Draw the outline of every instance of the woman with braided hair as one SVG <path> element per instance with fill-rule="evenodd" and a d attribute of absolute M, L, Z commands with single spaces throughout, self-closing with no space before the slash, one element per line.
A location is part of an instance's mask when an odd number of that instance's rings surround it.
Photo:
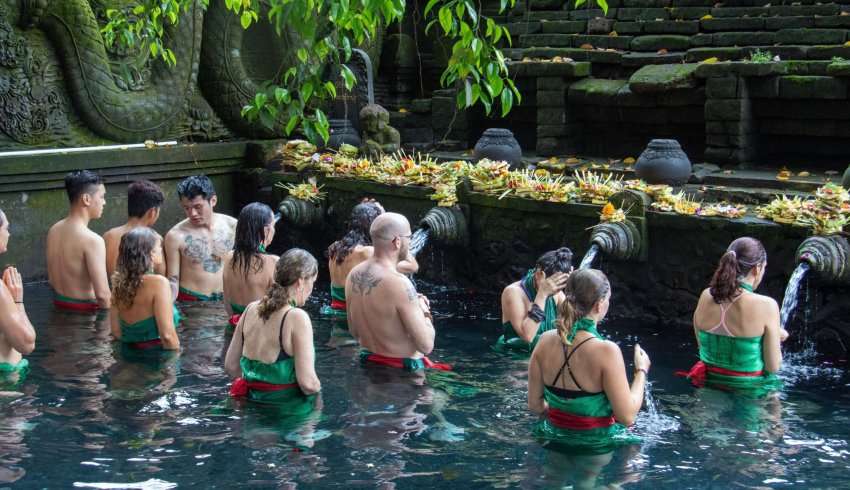
<path fill-rule="evenodd" d="M 126 346 L 138 349 L 159 348 L 170 350 L 179 349 L 179 341 L 176 329 L 180 321 L 180 315 L 174 304 L 171 287 L 168 279 L 154 272 L 154 264 L 162 262 L 163 258 L 162 240 L 158 234 L 148 227 L 137 227 L 123 235 L 120 242 L 116 269 L 113 275 L 112 307 L 110 311 L 111 330 L 115 338 L 120 339 Z"/>
<path fill-rule="evenodd" d="M 377 217 L 385 212 L 381 204 L 372 199 L 365 199 L 353 208 L 349 221 L 349 229 L 343 237 L 330 245 L 327 251 L 328 263 L 331 279 L 330 291 L 331 295 L 331 304 L 322 308 L 322 314 L 343 319 L 347 317 L 346 309 L 345 284 L 349 273 L 354 267 L 370 258 L 374 252 L 370 236 L 370 228 L 373 222 Z M 411 255 L 398 264 L 398 271 L 407 274 L 417 273 L 419 265 Z"/>
<path fill-rule="evenodd" d="M 308 314 L 301 308 L 311 295 L 318 270 L 317 261 L 308 251 L 295 248 L 287 251 L 280 257 L 275 268 L 274 283 L 262 299 L 249 304 L 239 320 L 225 358 L 225 369 L 234 380 L 230 392 L 233 397 L 246 397 L 250 400 L 280 404 L 303 410 L 313 408 L 304 402 L 320 391 L 321 385 L 315 371 L 312 325 Z"/>
<path fill-rule="evenodd" d="M 597 330 L 597 325 L 607 314 L 610 298 L 610 284 L 601 270 L 585 269 L 571 273 L 564 288 L 565 297 L 558 307 L 557 329 L 542 334 L 529 362 L 528 404 L 531 411 L 544 416 L 543 420 L 535 426 L 534 435 L 560 447 L 580 449 L 586 452 L 606 452 L 616 445 L 640 442 L 623 427 L 633 424 L 643 402 L 646 379 L 651 361 L 638 344 L 634 349 L 634 380 L 629 385 L 622 353 L 617 344 L 603 339 Z"/>
<path fill-rule="evenodd" d="M 732 242 L 720 260 L 709 287 L 701 294 L 693 319 L 700 360 L 687 373 L 681 372 L 676 374 L 686 375 L 695 386 L 707 385 L 727 389 L 766 392 L 777 389 L 782 385 L 774 374 L 780 368 L 782 359 L 780 344 L 788 335 L 780 326 L 780 311 L 775 299 L 754 292 L 761 282 L 766 269 L 767 258 L 765 249 L 761 242 L 751 237 L 741 237 Z"/>

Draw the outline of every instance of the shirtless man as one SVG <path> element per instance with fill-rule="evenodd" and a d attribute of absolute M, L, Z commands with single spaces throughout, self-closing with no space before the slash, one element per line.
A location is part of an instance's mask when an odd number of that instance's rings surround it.
<path fill-rule="evenodd" d="M 107 274 L 111 278 L 116 267 L 118 257 L 121 238 L 129 231 L 140 226 L 152 228 L 159 218 L 160 210 L 165 197 L 159 186 L 148 180 L 140 180 L 131 183 L 127 188 L 128 210 L 128 221 L 123 225 L 111 229 L 103 235 L 106 248 Z M 154 272 L 164 276 L 166 271 L 164 262 L 154 263 Z"/>
<path fill-rule="evenodd" d="M 57 308 L 76 311 L 91 312 L 103 308 L 109 308 L 111 298 L 106 269 L 106 257 L 104 240 L 88 228 L 89 220 L 101 218 L 105 202 L 105 187 L 99 175 L 87 170 L 79 170 L 68 173 L 65 178 L 65 186 L 70 203 L 69 215 L 52 226 L 48 232 L 46 252 L 47 258 L 48 280 L 55 293 L 54 304 Z"/>
<path fill-rule="evenodd" d="M 20 381 L 20 373 L 26 369 L 28 362 L 21 357 L 34 351 L 36 334 L 24 308 L 23 295 L 23 286 L 21 276 L 14 267 L 9 266 L 3 272 L 0 282 L 0 379 L 15 382 Z M 5 214 L 0 210 L 0 254 L 5 253 L 7 249 L 9 238 L 9 222 Z"/>
<path fill-rule="evenodd" d="M 229 216 L 212 212 L 217 200 L 212 182 L 206 175 L 186 177 L 177 187 L 178 196 L 187 218 L 176 225 L 166 234 L 165 246 L 167 275 L 174 285 L 179 285 L 179 293 L 177 299 L 181 301 L 216 301 L 222 299 L 223 286 L 222 259 L 233 247 L 236 223 L 236 219 Z"/>
<path fill-rule="evenodd" d="M 425 368 L 450 369 L 447 365 L 434 364 L 425 356 L 433 350 L 435 333 L 427 298 L 417 293 L 411 281 L 397 270 L 399 262 L 408 256 L 409 243 L 412 236 L 409 222 L 404 216 L 394 213 L 384 213 L 375 219 L 369 229 L 375 252 L 370 258 L 353 268 L 346 280 L 347 317 L 351 334 L 364 349 L 361 353 L 362 360 L 413 371 Z"/>

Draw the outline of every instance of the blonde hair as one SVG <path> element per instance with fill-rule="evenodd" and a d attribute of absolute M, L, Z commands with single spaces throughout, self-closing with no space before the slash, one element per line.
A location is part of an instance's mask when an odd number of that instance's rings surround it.
<path fill-rule="evenodd" d="M 571 345 L 569 340 L 574 323 L 588 314 L 599 301 L 603 299 L 610 290 L 610 283 L 603 272 L 593 269 L 581 269 L 570 273 L 564 289 L 565 299 L 558 307 L 557 329 L 560 336 L 565 345 Z"/>
<path fill-rule="evenodd" d="M 290 302 L 291 298 L 286 290 L 300 279 L 314 277 L 318 271 L 318 265 L 316 259 L 308 252 L 302 249 L 295 248 L 289 250 L 282 255 L 277 263 L 274 276 L 274 282 L 267 293 L 262 299 L 258 307 L 258 314 L 263 321 L 267 321 L 270 316 Z"/>

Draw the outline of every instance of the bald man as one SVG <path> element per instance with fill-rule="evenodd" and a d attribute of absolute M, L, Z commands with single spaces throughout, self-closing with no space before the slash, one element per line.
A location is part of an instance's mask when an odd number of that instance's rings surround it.
<path fill-rule="evenodd" d="M 412 235 L 409 222 L 404 216 L 396 213 L 384 213 L 375 219 L 369 229 L 374 248 L 372 257 L 353 268 L 346 279 L 345 290 L 347 305 L 347 316 L 350 332 L 362 345 L 361 360 L 413 371 L 428 368 L 449 370 L 450 366 L 431 362 L 426 356 L 434 347 L 435 332 L 427 298 L 417 293 L 411 281 L 397 270 L 399 262 L 408 256 L 409 245 Z"/>

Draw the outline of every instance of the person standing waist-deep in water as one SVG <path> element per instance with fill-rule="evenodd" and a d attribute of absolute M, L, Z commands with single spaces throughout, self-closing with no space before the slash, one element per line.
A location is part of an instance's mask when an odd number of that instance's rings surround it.
<path fill-rule="evenodd" d="M 503 334 L 494 346 L 495 351 L 504 352 L 511 351 L 530 355 L 542 333 L 554 329 L 557 316 L 557 308 L 565 297 L 561 291 L 566 282 L 568 275 L 572 270 L 572 251 L 568 248 L 562 247 L 543 254 L 537 261 L 535 268 L 529 270 L 522 279 L 509 285 L 503 290 L 501 298 Z"/>
<path fill-rule="evenodd" d="M 363 348 L 360 354 L 362 361 L 386 365 L 413 371 L 425 368 L 450 369 L 448 365 L 431 362 L 426 356 L 434 349 L 435 332 L 427 297 L 417 293 L 411 281 L 398 270 L 398 264 L 407 256 L 412 235 L 409 222 L 402 214 L 384 213 L 375 219 L 370 229 L 370 234 L 374 249 L 373 256 L 352 269 L 346 281 L 347 315 L 350 332 Z"/>
<path fill-rule="evenodd" d="M 267 253 L 266 248 L 272 243 L 275 233 L 275 217 L 270 207 L 261 203 L 255 202 L 247 205 L 241 210 L 237 222 L 233 250 L 225 255 L 223 271 L 223 301 L 229 316 L 228 330 L 232 331 L 248 304 L 262 298 L 273 284 L 276 264 L 279 256 Z"/>
<path fill-rule="evenodd" d="M 720 260 L 709 287 L 702 292 L 693 318 L 694 330 L 699 349 L 699 360 L 687 374 L 691 382 L 697 386 L 708 385 L 727 389 L 758 390 L 770 391 L 781 387 L 781 382 L 774 375 L 781 367 L 782 356 L 780 344 L 789 335 L 780 326 L 780 312 L 777 302 L 772 298 L 754 292 L 763 279 L 767 263 L 767 254 L 761 242 L 751 237 L 741 237 L 732 242 Z"/>
<path fill-rule="evenodd" d="M 25 310 L 23 298 L 24 294 L 21 275 L 15 267 L 8 266 L 3 272 L 0 282 L 0 378 L 5 382 L 15 383 L 20 382 L 28 367 L 28 361 L 23 356 L 31 353 L 35 348 L 36 333 Z M 4 212 L 0 209 L 0 254 L 7 252 L 10 234 L 9 229 L 9 221 Z"/>
<path fill-rule="evenodd" d="M 165 277 L 153 272 L 154 264 L 162 260 L 162 241 L 158 234 L 146 227 L 137 227 L 124 234 L 120 243 L 116 270 L 112 278 L 113 288 L 113 307 L 110 313 L 111 330 L 114 337 L 129 347 L 140 349 L 157 348 L 176 350 L 180 345 L 176 329 L 180 321 L 180 315 L 174 304 L 170 283 Z"/>
<path fill-rule="evenodd" d="M 54 292 L 54 304 L 57 308 L 76 311 L 89 312 L 110 307 L 111 295 L 106 269 L 105 246 L 103 238 L 88 228 L 89 222 L 102 216 L 105 203 L 105 187 L 99 175 L 87 170 L 79 170 L 68 173 L 65 178 L 65 187 L 70 203 L 70 209 L 67 217 L 54 224 L 47 233 L 46 257 L 48 281 Z"/>
<path fill-rule="evenodd" d="M 148 180 L 140 180 L 130 183 L 127 189 L 128 219 L 126 223 L 108 230 L 103 236 L 106 248 L 107 273 L 110 279 L 115 271 L 118 258 L 121 239 L 127 232 L 140 226 L 152 228 L 160 217 L 160 210 L 164 200 L 164 195 L 159 186 Z M 166 272 L 164 259 L 154 265 L 154 272 L 164 276 Z"/>
<path fill-rule="evenodd" d="M 314 257 L 306 251 L 297 248 L 289 250 L 281 256 L 275 268 L 274 283 L 262 299 L 249 304 L 239 320 L 225 357 L 225 370 L 234 380 L 230 392 L 233 397 L 244 397 L 256 401 L 284 404 L 298 410 L 311 409 L 302 402 L 321 391 L 321 385 L 315 370 L 315 357 L 312 326 L 308 313 L 301 308 L 311 295 L 318 271 L 318 265 Z"/>
<path fill-rule="evenodd" d="M 559 307 L 557 329 L 542 334 L 529 362 L 528 405 L 530 410 L 545 417 L 534 429 L 535 436 L 556 446 L 567 448 L 577 448 L 592 452 L 607 452 L 613 445 L 640 442 L 623 427 L 633 424 L 643 402 L 646 379 L 650 365 L 649 356 L 636 344 L 634 350 L 634 380 L 629 385 L 622 353 L 618 345 L 602 338 L 596 327 L 608 312 L 611 293 L 610 283 L 602 272 L 592 268 L 571 272 L 564 289 L 565 298 Z"/>
<path fill-rule="evenodd" d="M 179 287 L 178 301 L 221 301 L 223 288 L 222 269 L 223 258 L 233 247 L 236 220 L 229 216 L 213 212 L 217 199 L 216 192 L 210 179 L 204 175 L 187 177 L 177 185 L 177 191 L 181 205 L 187 218 L 174 226 L 167 234 L 165 240 L 165 252 L 168 278 Z"/>
<path fill-rule="evenodd" d="M 349 228 L 346 234 L 339 240 L 330 245 L 327 252 L 331 282 L 330 287 L 331 303 L 329 308 L 323 308 L 322 313 L 342 318 L 347 318 L 346 308 L 345 285 L 347 277 L 353 268 L 373 256 L 374 249 L 370 235 L 370 228 L 374 220 L 385 211 L 378 201 L 366 200 L 353 208 L 349 221 Z M 415 274 L 418 270 L 418 262 L 408 253 L 404 260 L 400 261 L 397 267 L 398 272 L 408 274 Z"/>

